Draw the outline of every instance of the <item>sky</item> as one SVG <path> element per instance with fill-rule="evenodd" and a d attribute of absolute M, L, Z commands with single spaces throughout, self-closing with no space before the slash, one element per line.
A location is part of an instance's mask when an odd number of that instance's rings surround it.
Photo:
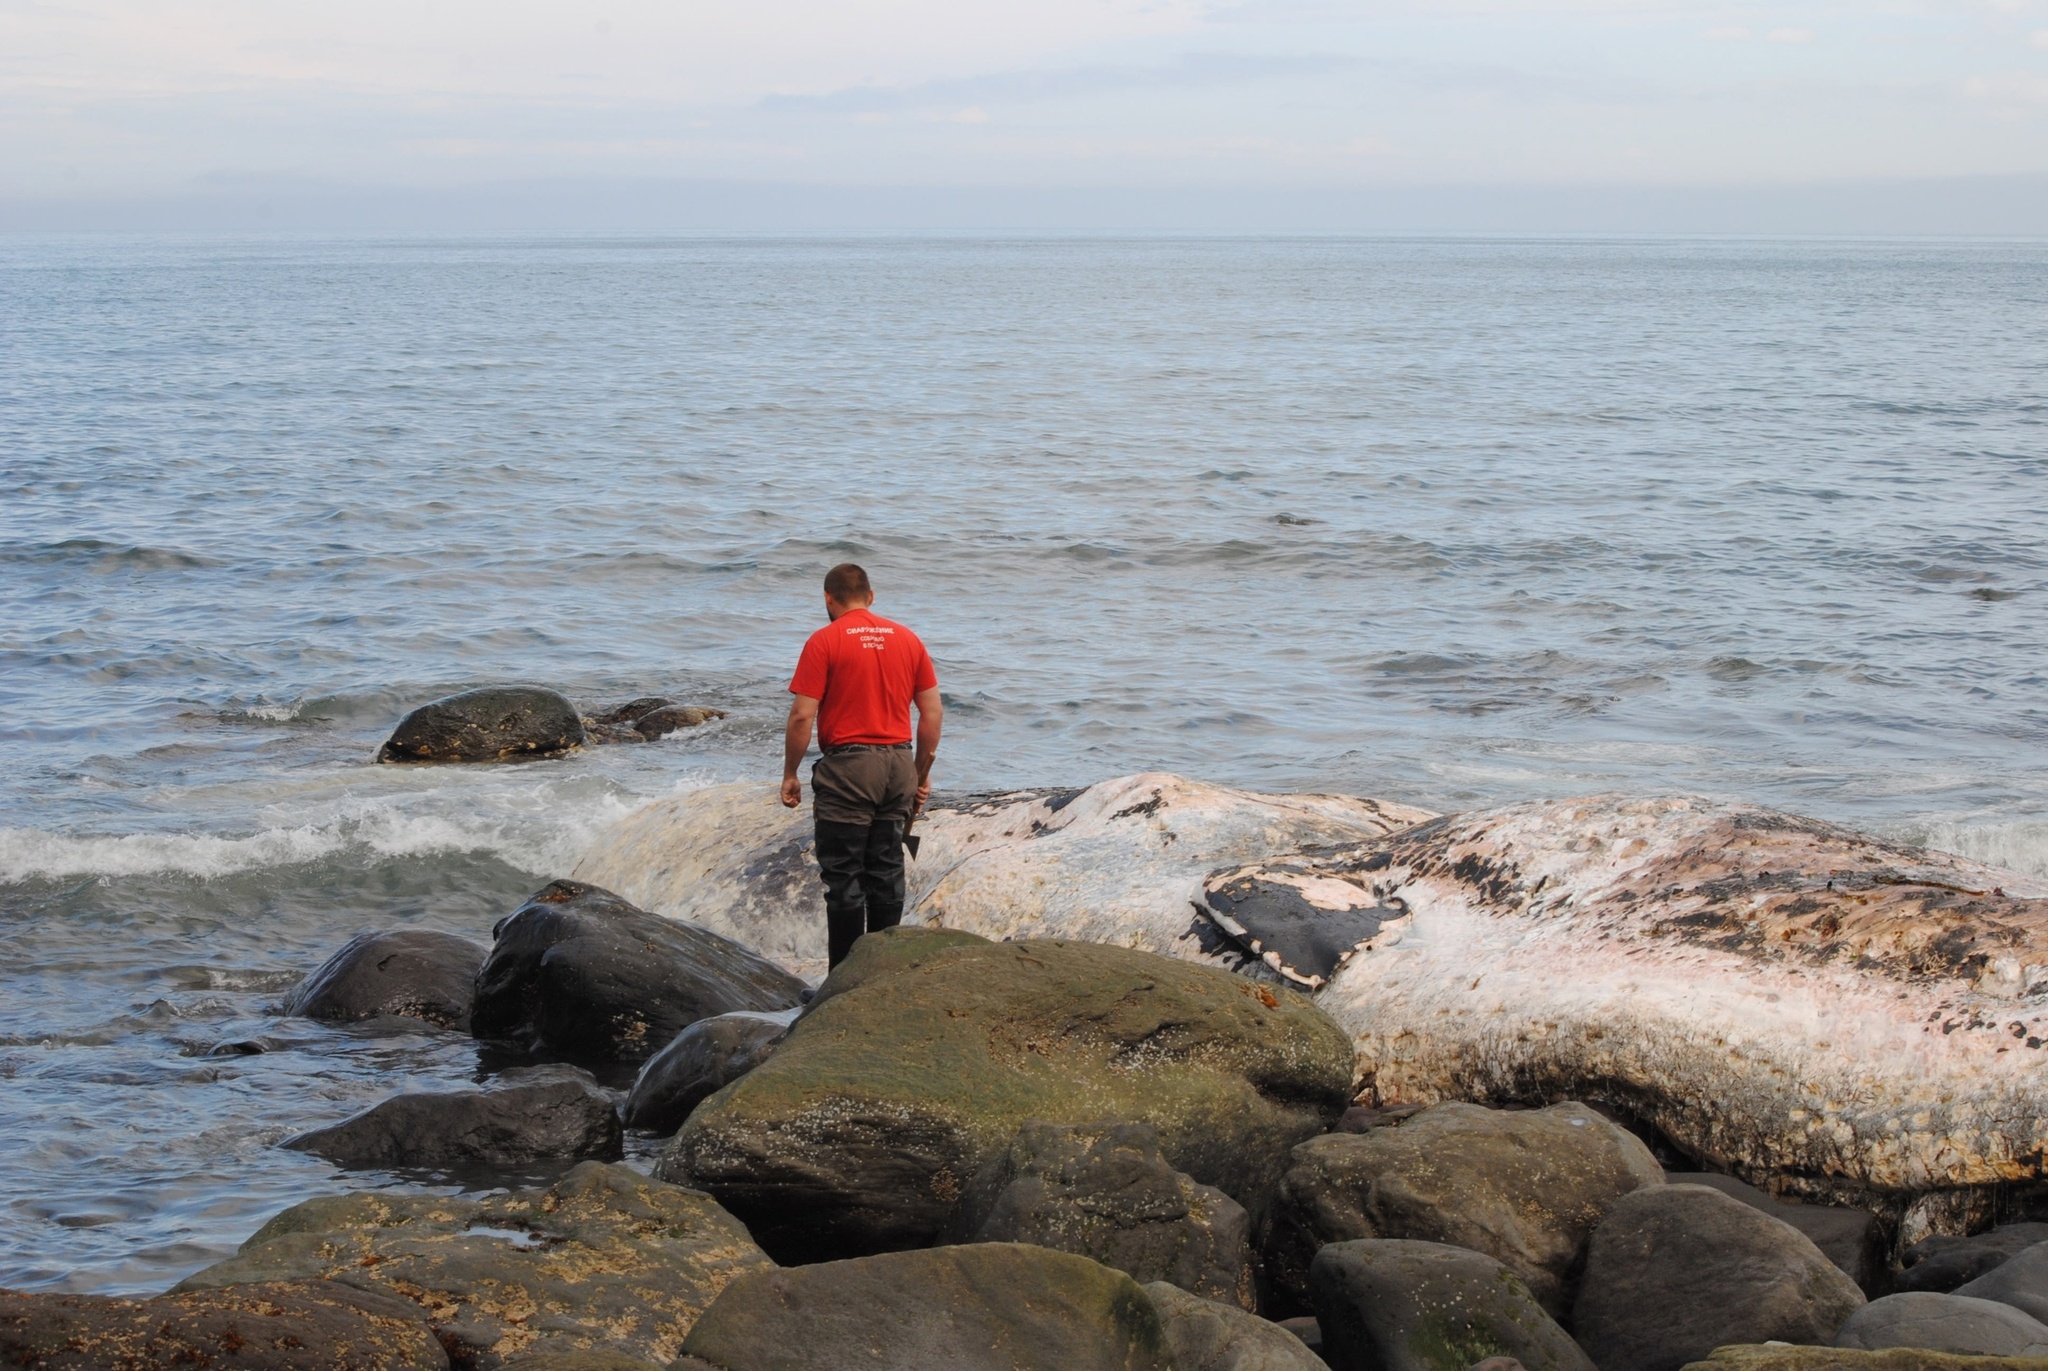
<path fill-rule="evenodd" d="M 2048 175 L 2048 0 L 1910 0 L 1872 4 L 1709 4 L 1642 0 L 848 0 L 346 0 L 0 0 L 0 198 L 132 195 L 264 177 L 358 186 L 441 188 L 525 179 L 704 179 L 825 185 L 1187 187 L 1808 185 L 1843 181 Z"/>

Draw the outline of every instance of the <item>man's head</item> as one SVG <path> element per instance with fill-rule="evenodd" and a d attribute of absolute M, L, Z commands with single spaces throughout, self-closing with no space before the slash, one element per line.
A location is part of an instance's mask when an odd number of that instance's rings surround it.
<path fill-rule="evenodd" d="M 867 574 L 861 566 L 850 562 L 834 566 L 824 578 L 824 594 L 829 619 L 835 620 L 846 612 L 867 607 L 872 604 L 874 596 Z"/>

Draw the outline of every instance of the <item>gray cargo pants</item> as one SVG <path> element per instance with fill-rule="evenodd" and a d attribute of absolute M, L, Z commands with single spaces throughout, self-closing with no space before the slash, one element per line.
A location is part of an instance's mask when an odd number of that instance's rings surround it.
<path fill-rule="evenodd" d="M 828 749 L 813 766 L 811 774 L 817 857 L 826 891 L 829 965 L 837 966 L 861 935 L 899 924 L 906 896 L 903 836 L 915 802 L 916 776 L 911 748 L 906 745 L 852 745 Z"/>

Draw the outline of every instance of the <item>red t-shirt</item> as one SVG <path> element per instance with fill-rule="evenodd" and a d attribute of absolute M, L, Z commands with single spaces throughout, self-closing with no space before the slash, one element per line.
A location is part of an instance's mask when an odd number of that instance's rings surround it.
<path fill-rule="evenodd" d="M 926 648 L 912 631 L 862 608 L 848 612 L 813 634 L 803 648 L 789 691 L 820 700 L 818 732 L 823 745 L 872 744 L 889 745 L 911 741 L 910 707 L 915 693 L 937 686 L 936 675 Z"/>

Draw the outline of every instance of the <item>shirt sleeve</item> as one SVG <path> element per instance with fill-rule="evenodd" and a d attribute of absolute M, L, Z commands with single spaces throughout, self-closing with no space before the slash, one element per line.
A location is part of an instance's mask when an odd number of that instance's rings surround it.
<path fill-rule="evenodd" d="M 928 652 L 920 640 L 918 644 L 918 659 L 914 674 L 914 692 L 921 692 L 938 686 L 934 666 Z"/>
<path fill-rule="evenodd" d="M 821 700 L 825 694 L 828 678 L 826 650 L 815 633 L 806 643 L 801 653 L 797 667 L 788 687 L 790 693 Z"/>

